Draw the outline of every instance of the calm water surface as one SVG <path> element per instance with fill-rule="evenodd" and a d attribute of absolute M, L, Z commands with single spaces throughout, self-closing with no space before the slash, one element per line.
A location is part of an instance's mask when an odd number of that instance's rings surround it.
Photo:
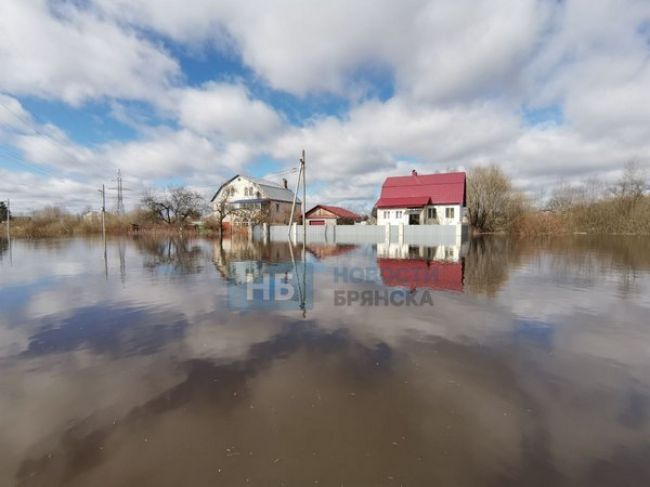
<path fill-rule="evenodd" d="M 51 486 L 216 486 L 380 486 L 569 486 L 650 486 L 650 242 L 647 238 L 573 238 L 539 242 L 487 239 L 452 248 L 381 246 L 310 246 L 303 257 L 315 269 L 312 309 L 234 310 L 227 305 L 230 290 L 258 277 L 264 267 L 303 259 L 301 249 L 282 243 L 268 245 L 239 241 L 125 239 L 109 241 L 105 266 L 103 243 L 97 240 L 14 241 L 11 249 L 0 239 L 0 485 Z M 433 295 L 434 306 L 334 306 L 335 290 L 402 290 Z M 367 269 L 377 278 L 345 283 L 335 277 L 341 269 Z"/>

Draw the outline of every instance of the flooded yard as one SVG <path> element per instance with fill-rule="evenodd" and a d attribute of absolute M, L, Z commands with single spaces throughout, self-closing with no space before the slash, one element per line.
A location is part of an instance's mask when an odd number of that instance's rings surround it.
<path fill-rule="evenodd" d="M 434 247 L 387 244 L 356 246 L 266 244 L 245 240 L 113 239 L 105 247 L 100 239 L 83 239 L 0 242 L 0 485 L 49 486 L 204 486 L 401 486 L 650 486 L 650 241 L 643 237 L 576 237 L 537 241 L 513 241 L 491 237 L 457 246 Z M 286 278 L 277 287 L 304 273 L 299 299 L 268 298 L 263 287 L 251 291 L 250 307 L 240 305 L 251 282 L 262 287 L 268 273 Z"/>

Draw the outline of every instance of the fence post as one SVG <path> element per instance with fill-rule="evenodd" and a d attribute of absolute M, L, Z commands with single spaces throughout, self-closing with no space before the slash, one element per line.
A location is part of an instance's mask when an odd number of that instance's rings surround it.
<path fill-rule="evenodd" d="M 390 224 L 386 224 L 385 227 L 385 241 L 387 244 L 391 244 L 390 243 L 391 226 Z"/>
<path fill-rule="evenodd" d="M 404 241 L 404 224 L 402 223 L 401 222 L 398 226 L 398 241 L 399 245 L 403 245 Z"/>
<path fill-rule="evenodd" d="M 268 223 L 264 222 L 263 224 L 262 222 L 262 235 L 263 243 L 266 244 L 268 243 L 269 237 L 269 227 Z"/>
<path fill-rule="evenodd" d="M 293 222 L 291 228 L 291 234 L 294 245 L 297 243 L 297 223 L 295 222 Z"/>

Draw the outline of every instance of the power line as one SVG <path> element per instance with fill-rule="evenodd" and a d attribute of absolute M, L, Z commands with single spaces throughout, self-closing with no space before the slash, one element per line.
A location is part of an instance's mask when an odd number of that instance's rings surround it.
<path fill-rule="evenodd" d="M 31 120 L 26 120 L 3 102 L 0 99 L 0 106 L 3 106 L 10 114 L 14 116 L 14 118 L 20 122 L 24 123 L 33 133 L 48 138 L 52 140 L 56 143 L 63 147 L 63 146 L 60 142 L 53 138 L 49 135 L 41 131 L 37 127 L 33 125 Z"/>
<path fill-rule="evenodd" d="M 9 152 L 4 151 L 0 151 L 0 156 L 5 159 L 23 166 L 31 170 L 39 172 L 44 175 L 55 178 L 59 177 L 39 166 L 30 164 L 26 162 L 17 156 Z"/>

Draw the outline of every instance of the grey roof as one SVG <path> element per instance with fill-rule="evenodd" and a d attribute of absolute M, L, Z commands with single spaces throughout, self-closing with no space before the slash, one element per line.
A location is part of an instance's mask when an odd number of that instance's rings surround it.
<path fill-rule="evenodd" d="M 292 202 L 294 197 L 294 192 L 281 184 L 270 181 L 252 177 L 242 174 L 238 174 L 231 178 L 219 188 L 213 197 L 211 201 L 214 201 L 216 197 L 223 187 L 238 177 L 244 178 L 258 185 L 264 193 L 267 199 L 277 201 Z M 299 198 L 296 199 L 297 203 L 302 202 Z"/>

